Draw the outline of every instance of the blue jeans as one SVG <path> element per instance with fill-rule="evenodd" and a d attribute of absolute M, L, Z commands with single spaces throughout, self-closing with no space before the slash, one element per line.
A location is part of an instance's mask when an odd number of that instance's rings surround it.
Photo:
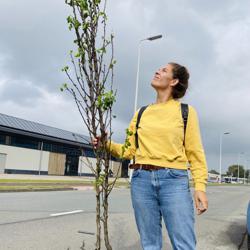
<path fill-rule="evenodd" d="M 143 250 L 162 250 L 162 217 L 163 217 L 172 246 L 174 250 L 194 250 L 196 245 L 196 239 L 194 229 L 194 209 L 192 196 L 190 190 L 187 170 L 182 170 L 168 168 L 162 169 L 150 171 L 141 169 L 137 169 L 133 171 L 131 183 L 131 196 L 137 228 L 139 232 Z"/>

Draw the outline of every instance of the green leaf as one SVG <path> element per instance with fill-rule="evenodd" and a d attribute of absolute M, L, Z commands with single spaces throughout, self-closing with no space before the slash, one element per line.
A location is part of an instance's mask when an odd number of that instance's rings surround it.
<path fill-rule="evenodd" d="M 74 18 L 74 22 L 73 22 L 75 29 L 78 29 L 79 28 L 81 24 L 78 20 L 79 19 Z"/>
<path fill-rule="evenodd" d="M 87 31 L 87 30 L 89 26 L 89 22 L 85 22 L 83 25 L 83 30 L 86 31 Z"/>
<path fill-rule="evenodd" d="M 67 21 L 69 24 L 72 23 L 72 16 L 68 16 L 67 19 Z"/>
<path fill-rule="evenodd" d="M 88 5 L 86 0 L 81 0 L 79 3 L 79 5 L 82 11 L 83 10 L 88 10 Z"/>
<path fill-rule="evenodd" d="M 99 16 L 102 16 L 103 18 L 103 19 L 107 20 L 108 18 L 105 12 L 99 12 Z"/>
<path fill-rule="evenodd" d="M 115 101 L 115 95 L 114 95 L 112 90 L 108 92 L 104 93 L 103 91 L 97 98 L 96 106 L 102 110 L 107 110 L 112 107 L 112 106 Z"/>
<path fill-rule="evenodd" d="M 103 47 L 95 50 L 99 53 L 106 53 L 106 51 L 105 47 Z"/>
<path fill-rule="evenodd" d="M 69 70 L 69 67 L 68 66 L 64 66 L 66 67 L 62 68 L 62 71 L 66 71 L 65 72 Z"/>
<path fill-rule="evenodd" d="M 83 17 L 86 18 L 89 16 L 89 11 L 88 10 L 84 10 L 83 13 Z"/>
<path fill-rule="evenodd" d="M 68 84 L 67 83 L 63 83 L 61 87 L 60 88 L 60 89 L 62 92 L 66 89 L 68 88 Z"/>
<path fill-rule="evenodd" d="M 112 62 L 111 62 L 109 67 L 112 68 L 113 68 L 116 63 L 116 60 L 114 59 L 113 58 Z"/>
<path fill-rule="evenodd" d="M 101 2 L 101 0 L 94 0 L 95 5 L 99 5 Z"/>

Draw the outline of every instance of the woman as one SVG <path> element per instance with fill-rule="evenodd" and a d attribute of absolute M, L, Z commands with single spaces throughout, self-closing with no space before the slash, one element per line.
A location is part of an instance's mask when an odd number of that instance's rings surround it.
<path fill-rule="evenodd" d="M 206 160 L 201 139 L 197 114 L 195 110 L 192 106 L 188 105 L 188 118 L 184 135 L 184 125 L 181 110 L 181 103 L 177 100 L 184 96 L 188 87 L 189 74 L 186 68 L 176 63 L 169 63 L 156 71 L 151 83 L 152 87 L 157 91 L 156 102 L 148 106 L 141 117 L 140 124 L 137 130 L 139 147 L 136 147 L 135 136 L 129 136 L 130 145 L 125 151 L 123 157 L 129 159 L 135 158 L 135 163 L 129 166 L 134 169 L 131 182 L 131 197 L 137 226 L 140 236 L 142 248 L 145 250 L 160 250 L 162 247 L 162 216 L 164 221 L 174 250 L 195 250 L 196 240 L 194 226 L 194 211 L 193 202 L 189 186 L 188 172 L 187 169 L 190 168 L 194 183 L 194 198 L 198 216 L 208 209 L 208 203 L 206 195 L 207 171 Z M 114 157 L 121 157 L 122 145 L 112 141 L 107 143 L 106 146 Z M 135 135 L 136 127 L 136 123 L 139 110 L 138 109 L 130 123 L 129 128 Z M 93 139 L 94 148 L 99 146 L 99 137 Z"/>

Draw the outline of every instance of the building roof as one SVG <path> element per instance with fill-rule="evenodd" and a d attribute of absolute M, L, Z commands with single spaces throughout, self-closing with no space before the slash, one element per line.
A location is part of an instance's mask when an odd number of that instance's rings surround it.
<path fill-rule="evenodd" d="M 15 117 L 0 113 L 0 131 L 8 132 L 35 137 L 37 138 L 50 140 L 68 144 L 85 146 L 89 145 L 90 141 L 89 137 L 84 135 L 68 131 L 50 126 L 27 120 Z"/>

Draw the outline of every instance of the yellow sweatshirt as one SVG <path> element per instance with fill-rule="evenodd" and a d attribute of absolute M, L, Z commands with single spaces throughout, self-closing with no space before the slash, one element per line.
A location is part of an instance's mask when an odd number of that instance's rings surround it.
<path fill-rule="evenodd" d="M 128 139 L 131 145 L 125 149 L 123 156 L 126 159 L 132 159 L 135 155 L 135 163 L 146 164 L 150 164 L 169 168 L 184 169 L 190 168 L 194 182 L 195 190 L 206 191 L 207 177 L 207 165 L 201 138 L 200 134 L 199 123 L 196 111 L 193 107 L 189 105 L 189 112 L 185 138 L 185 143 L 183 146 L 184 134 L 184 126 L 181 111 L 181 106 L 179 101 L 172 98 L 163 103 L 150 104 L 143 113 L 137 130 L 139 147 L 136 149 L 134 136 L 139 108 L 135 113 L 129 125 L 128 129 L 133 132 L 133 136 L 128 136 Z M 106 147 L 114 157 L 122 158 L 122 144 L 119 144 L 112 141 L 108 141 Z"/>

